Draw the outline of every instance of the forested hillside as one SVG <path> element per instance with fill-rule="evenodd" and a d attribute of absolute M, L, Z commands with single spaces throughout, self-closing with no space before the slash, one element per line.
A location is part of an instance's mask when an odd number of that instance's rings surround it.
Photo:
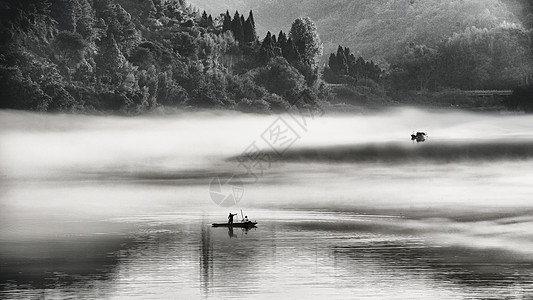
<path fill-rule="evenodd" d="M 277 40 L 262 44 L 257 37 L 253 12 L 242 15 L 238 13 L 213 15 L 199 11 L 182 0 L 11 0 L 0 3 L 0 35 L 2 42 L 0 49 L 0 107 L 49 111 L 109 111 L 135 113 L 154 109 L 163 106 L 205 108 L 219 108 L 266 112 L 284 110 L 291 105 L 317 106 L 323 90 L 318 78 L 318 59 L 323 53 L 316 29 L 310 20 L 302 18 L 294 21 L 282 47 Z M 285 82 L 283 86 L 275 85 L 275 81 Z"/>
<path fill-rule="evenodd" d="M 191 0 L 199 6 L 214 10 L 224 6 L 254 7 L 256 18 L 269 27 L 283 26 L 300 15 L 308 15 L 315 21 L 324 43 L 325 55 L 321 60 L 326 66 L 325 75 L 335 82 L 339 82 L 339 75 L 349 75 L 347 70 L 336 75 L 331 73 L 328 59 L 330 54 L 337 54 L 338 45 L 351 49 L 353 64 L 359 58 L 367 60 L 380 66 L 386 72 L 380 77 L 390 93 L 408 90 L 440 90 L 448 88 L 461 89 L 509 89 L 530 81 L 533 71 L 533 3 L 528 0 L 393 0 L 389 1 L 367 0 L 300 1 L 274 0 L 269 1 L 251 0 L 233 0 L 221 1 Z M 344 77 L 349 83 L 359 80 Z"/>
<path fill-rule="evenodd" d="M 491 29 L 505 21 L 510 23 L 526 21 L 528 12 L 527 5 L 531 5 L 530 0 L 393 0 L 389 1 L 371 0 L 340 0 L 324 1 L 304 0 L 300 1 L 278 0 L 263 1 L 259 0 L 228 0 L 224 1 L 190 0 L 193 4 L 213 12 L 229 9 L 244 9 L 253 8 L 262 26 L 258 27 L 259 32 L 265 34 L 267 29 L 278 31 L 284 28 L 299 16 L 308 16 L 315 21 L 324 42 L 326 52 L 334 52 L 340 43 L 355 50 L 357 54 L 372 58 L 382 57 L 387 58 L 397 55 L 410 43 L 431 45 L 471 26 Z"/>
<path fill-rule="evenodd" d="M 533 83 L 533 4 L 527 0 L 400 0 L 380 1 L 376 0 L 290 1 L 231 0 L 221 1 L 191 0 L 192 4 L 207 8 L 207 12 L 181 0 L 11 0 L 0 3 L 0 108 L 28 109 L 46 111 L 104 111 L 136 113 L 167 107 L 232 109 L 250 112 L 269 112 L 284 111 L 291 106 L 316 107 L 331 97 L 326 83 L 342 83 L 347 100 L 363 98 L 363 103 L 375 101 L 385 104 L 406 94 L 437 93 L 455 91 L 478 89 L 513 89 Z"/>

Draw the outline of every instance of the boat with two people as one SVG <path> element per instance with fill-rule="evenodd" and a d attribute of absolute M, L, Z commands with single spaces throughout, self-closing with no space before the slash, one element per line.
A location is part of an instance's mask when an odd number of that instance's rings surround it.
<path fill-rule="evenodd" d="M 214 223 L 213 222 L 212 227 L 232 227 L 247 228 L 251 228 L 256 227 L 257 223 L 256 221 L 252 221 L 248 219 L 248 216 L 244 216 L 241 209 L 241 216 L 242 218 L 240 222 L 233 222 L 233 217 L 237 215 L 238 214 L 235 214 L 229 213 L 228 218 L 228 222 L 226 223 Z"/>

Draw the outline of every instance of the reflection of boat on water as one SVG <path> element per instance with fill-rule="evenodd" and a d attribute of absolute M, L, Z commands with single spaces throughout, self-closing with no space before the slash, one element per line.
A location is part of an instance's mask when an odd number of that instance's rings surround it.
<path fill-rule="evenodd" d="M 247 228 L 251 228 L 256 227 L 257 223 L 258 222 L 247 221 L 249 222 L 244 222 L 226 223 L 214 223 L 213 222 L 212 227 L 230 227 Z"/>
<path fill-rule="evenodd" d="M 414 132 L 411 136 L 411 140 L 416 140 L 418 142 L 422 142 L 426 140 L 428 136 L 425 132 L 417 132 L 415 135 Z"/>
<path fill-rule="evenodd" d="M 254 226 L 252 227 L 239 227 L 238 229 L 242 230 L 241 231 L 241 238 L 243 234 L 246 235 L 249 233 L 247 232 L 253 229 L 254 229 L 258 228 Z M 229 226 L 227 227 L 228 231 L 228 236 L 231 238 L 237 237 L 234 232 L 234 228 L 233 226 Z"/>

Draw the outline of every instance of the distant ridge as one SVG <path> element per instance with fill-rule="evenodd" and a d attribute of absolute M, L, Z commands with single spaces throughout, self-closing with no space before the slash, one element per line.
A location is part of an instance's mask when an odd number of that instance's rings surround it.
<path fill-rule="evenodd" d="M 395 55 L 411 42 L 430 45 L 472 26 L 483 28 L 492 28 L 505 21 L 520 23 L 520 18 L 516 15 L 522 10 L 520 0 L 450 0 L 446 1 L 434 0 L 415 1 L 399 0 L 391 1 L 357 0 L 352 1 L 338 0 L 325 1 L 307 0 L 298 1 L 280 0 L 263 1 L 259 0 L 228 0 L 222 1 L 200 0 L 189 0 L 192 4 L 216 14 L 231 10 L 255 10 L 259 36 L 266 34 L 266 28 L 274 33 L 288 27 L 295 18 L 304 15 L 311 17 L 316 23 L 325 46 L 325 53 L 333 52 L 340 43 L 368 58 L 388 58 Z"/>

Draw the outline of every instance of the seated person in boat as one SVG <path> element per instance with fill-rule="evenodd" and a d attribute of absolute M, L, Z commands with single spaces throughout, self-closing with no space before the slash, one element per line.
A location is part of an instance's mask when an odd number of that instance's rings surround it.
<path fill-rule="evenodd" d="M 245 223 L 250 222 L 247 216 L 245 216 L 245 217 L 242 221 L 242 223 Z"/>

